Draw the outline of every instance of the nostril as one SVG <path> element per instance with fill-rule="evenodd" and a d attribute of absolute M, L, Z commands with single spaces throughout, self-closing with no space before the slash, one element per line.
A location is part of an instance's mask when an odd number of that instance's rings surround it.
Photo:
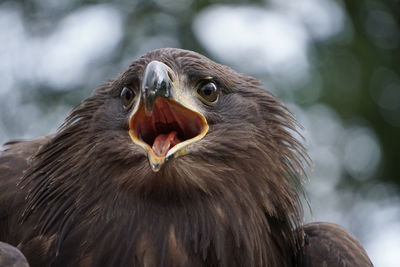
<path fill-rule="evenodd" d="M 171 86 L 170 81 L 162 80 L 156 90 L 156 96 L 160 96 L 166 98 L 170 97 L 170 92 Z"/>

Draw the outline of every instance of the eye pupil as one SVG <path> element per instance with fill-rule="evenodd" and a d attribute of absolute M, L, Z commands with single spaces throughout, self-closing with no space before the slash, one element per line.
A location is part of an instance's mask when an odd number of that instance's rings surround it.
<path fill-rule="evenodd" d="M 203 88 L 203 94 L 209 96 L 211 95 L 213 91 L 213 87 L 212 87 L 208 85 L 204 87 Z"/>
<path fill-rule="evenodd" d="M 129 108 L 133 102 L 132 100 L 134 99 L 135 95 L 133 91 L 129 88 L 128 87 L 124 87 L 121 92 L 121 99 L 122 103 L 125 108 Z"/>
<path fill-rule="evenodd" d="M 215 103 L 218 99 L 219 93 L 219 91 L 215 83 L 213 82 L 209 82 L 205 84 L 200 86 L 197 92 L 198 92 L 198 95 L 202 98 L 200 98 L 203 102 L 211 104 L 211 103 Z"/>
<path fill-rule="evenodd" d="M 126 100 L 129 100 L 127 101 L 131 100 L 132 96 L 132 93 L 128 90 L 126 94 L 125 95 Z"/>

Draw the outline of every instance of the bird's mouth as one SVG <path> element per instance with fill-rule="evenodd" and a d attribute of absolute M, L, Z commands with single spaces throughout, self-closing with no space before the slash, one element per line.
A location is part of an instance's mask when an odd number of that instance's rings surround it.
<path fill-rule="evenodd" d="M 138 108 L 132 116 L 130 120 L 130 128 L 129 133 L 133 142 L 143 148 L 147 153 L 153 171 L 158 171 L 166 160 L 175 157 L 186 154 L 186 147 L 191 144 L 199 140 L 205 136 L 209 128 L 206 120 L 203 115 L 188 108 L 171 99 L 160 97 L 154 100 L 154 105 L 150 114 L 146 110 L 144 103 L 140 101 Z"/>

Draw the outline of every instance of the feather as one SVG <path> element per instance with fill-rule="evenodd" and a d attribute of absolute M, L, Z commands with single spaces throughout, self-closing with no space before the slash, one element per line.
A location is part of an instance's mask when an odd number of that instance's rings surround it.
<path fill-rule="evenodd" d="M 309 159 L 302 144 L 292 134 L 300 129 L 293 116 L 275 96 L 260 87 L 259 81 L 210 60 L 194 52 L 178 49 L 159 49 L 151 52 L 138 59 L 121 75 L 95 90 L 93 95 L 75 107 L 55 134 L 36 140 L 12 143 L 0 155 L 0 192 L 0 202 L 5 204 L 0 207 L 0 240 L 16 245 L 25 253 L 31 266 L 183 266 L 238 266 L 271 267 L 300 266 L 299 255 L 304 255 L 304 231 L 302 226 L 302 208 L 300 202 L 303 191 L 304 168 Z M 209 131 L 202 139 L 190 145 L 187 155 L 171 159 L 157 172 L 153 172 L 143 149 L 133 144 L 128 133 L 129 111 L 121 105 L 120 92 L 126 86 L 138 93 L 145 66 L 153 60 L 161 61 L 175 71 L 187 90 L 194 90 L 203 77 L 212 77 L 222 91 L 217 104 L 206 105 L 194 99 L 207 119 Z"/>

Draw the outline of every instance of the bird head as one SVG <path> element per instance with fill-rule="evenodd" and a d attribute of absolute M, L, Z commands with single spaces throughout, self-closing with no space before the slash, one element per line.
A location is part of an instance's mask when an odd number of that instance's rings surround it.
<path fill-rule="evenodd" d="M 137 188 L 151 182 L 152 191 L 160 185 L 164 191 L 168 182 L 174 189 L 196 187 L 208 192 L 224 186 L 228 183 L 259 183 L 256 179 L 281 181 L 292 175 L 298 182 L 302 170 L 303 148 L 291 133 L 296 130 L 296 123 L 293 117 L 279 100 L 266 90 L 262 89 L 257 79 L 237 72 L 226 66 L 217 63 L 195 52 L 180 49 L 166 48 L 152 51 L 134 61 L 127 69 L 115 79 L 96 89 L 93 94 L 74 109 L 52 141 L 37 157 L 37 162 L 68 162 L 56 170 L 64 176 L 76 177 L 78 173 L 96 180 L 96 184 L 108 184 L 108 180 L 116 180 L 125 186 Z M 49 177 L 56 177 L 49 172 Z"/>

